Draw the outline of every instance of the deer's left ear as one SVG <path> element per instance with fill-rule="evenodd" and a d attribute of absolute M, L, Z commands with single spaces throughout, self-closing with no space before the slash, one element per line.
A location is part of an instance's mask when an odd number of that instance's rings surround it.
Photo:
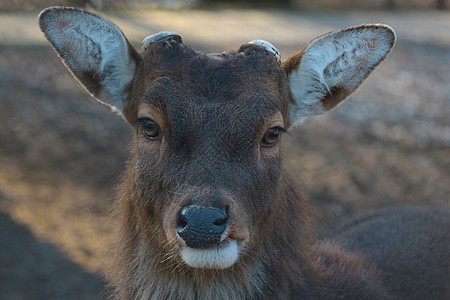
<path fill-rule="evenodd" d="M 294 123 L 302 117 L 307 116 L 321 114 L 334 108 L 353 92 L 383 59 L 387 56 L 394 44 L 396 37 L 392 28 L 386 25 L 376 24 L 372 25 L 363 25 L 341 29 L 321 36 L 313 40 L 308 44 L 297 54 L 282 63 L 288 75 L 292 94 L 295 102 L 291 108 L 290 124 Z"/>

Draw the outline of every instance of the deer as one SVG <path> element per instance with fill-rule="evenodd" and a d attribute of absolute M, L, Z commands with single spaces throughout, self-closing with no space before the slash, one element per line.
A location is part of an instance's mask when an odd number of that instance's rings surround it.
<path fill-rule="evenodd" d="M 450 213 L 441 207 L 397 207 L 369 213 L 346 223 L 329 238 L 319 239 L 315 235 L 313 214 L 296 182 L 285 168 L 280 143 L 284 133 L 307 117 L 322 114 L 335 108 L 347 98 L 389 54 L 396 40 L 393 28 L 382 24 L 365 24 L 332 31 L 314 39 L 295 55 L 282 61 L 279 51 L 267 41 L 255 40 L 241 46 L 238 50 L 220 53 L 201 53 L 186 45 L 176 32 L 161 32 L 145 37 L 139 50 L 132 45 L 118 27 L 104 17 L 78 8 L 50 7 L 39 13 L 39 27 L 70 72 L 92 96 L 122 116 L 134 132 L 130 156 L 117 193 L 113 216 L 117 238 L 110 247 L 111 253 L 105 267 L 109 297 L 116 299 L 450 299 Z"/>

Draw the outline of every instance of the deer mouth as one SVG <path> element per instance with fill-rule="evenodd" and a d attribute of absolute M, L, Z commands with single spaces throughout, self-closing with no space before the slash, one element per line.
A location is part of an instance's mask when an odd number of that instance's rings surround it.
<path fill-rule="evenodd" d="M 228 237 L 215 245 L 205 248 L 192 248 L 187 246 L 183 246 L 181 252 L 181 256 L 184 262 L 191 267 L 197 268 L 210 269 L 223 269 L 227 268 L 231 266 L 237 261 L 239 252 L 239 246 L 237 240 Z"/>

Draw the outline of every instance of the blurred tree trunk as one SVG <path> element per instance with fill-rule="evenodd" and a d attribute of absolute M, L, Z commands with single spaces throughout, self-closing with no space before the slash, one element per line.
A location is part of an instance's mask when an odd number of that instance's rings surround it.
<path fill-rule="evenodd" d="M 222 0 L 202 0 L 199 2 L 206 3 L 232 3 L 239 3 L 258 4 L 262 5 L 267 4 L 273 5 L 276 4 L 285 5 L 289 5 L 291 1 L 289 0 L 230 0 L 226 1 Z"/>
<path fill-rule="evenodd" d="M 439 9 L 445 9 L 449 8 L 447 6 L 447 1 L 445 0 L 437 0 L 436 4 L 436 8 Z"/>
<path fill-rule="evenodd" d="M 396 1 L 394 0 L 386 0 L 384 6 L 385 4 L 385 8 L 388 9 L 396 9 L 397 7 Z"/>
<path fill-rule="evenodd" d="M 85 7 L 89 4 L 90 0 L 65 0 L 64 2 L 63 0 L 63 5 L 70 6 L 81 7 Z"/>

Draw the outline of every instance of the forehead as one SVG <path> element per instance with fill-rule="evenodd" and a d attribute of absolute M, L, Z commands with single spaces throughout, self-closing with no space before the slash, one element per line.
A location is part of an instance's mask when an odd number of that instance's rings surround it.
<path fill-rule="evenodd" d="M 139 70 L 145 79 L 142 84 L 142 97 L 140 101 L 163 108 L 171 114 L 185 113 L 189 111 L 201 109 L 205 113 L 215 113 L 222 116 L 227 111 L 235 113 L 251 111 L 260 114 L 269 114 L 279 112 L 283 110 L 282 100 L 283 88 L 279 83 L 285 74 L 273 54 L 266 52 L 263 48 L 253 45 L 242 46 L 239 51 L 214 55 L 200 53 L 183 44 L 170 44 L 162 42 L 156 42 L 145 51 L 143 63 Z"/>

